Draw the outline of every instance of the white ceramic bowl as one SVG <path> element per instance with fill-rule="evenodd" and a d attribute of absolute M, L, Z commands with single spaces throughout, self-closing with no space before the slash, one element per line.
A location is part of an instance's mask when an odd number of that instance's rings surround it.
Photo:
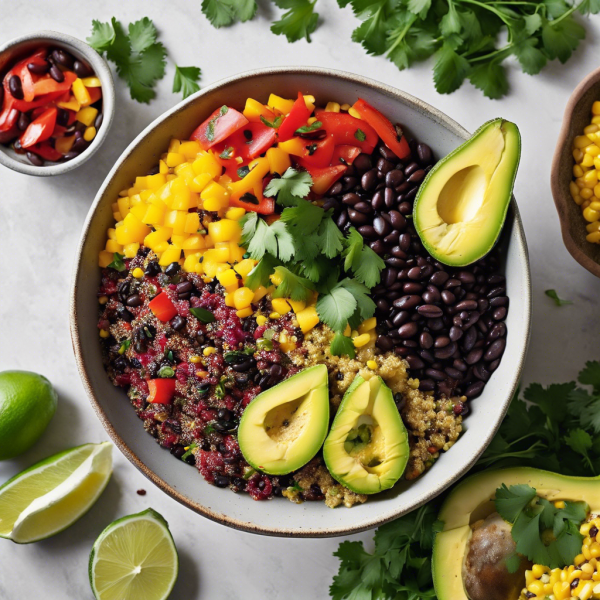
<path fill-rule="evenodd" d="M 269 91 L 285 97 L 296 97 L 298 90 L 315 95 L 321 104 L 331 100 L 353 103 L 359 95 L 395 121 L 401 122 L 407 131 L 432 147 L 437 157 L 447 154 L 469 136 L 467 131 L 439 111 L 411 96 L 388 86 L 355 75 L 318 68 L 279 68 L 255 71 L 218 82 L 182 102 L 149 125 L 128 147 L 108 175 L 91 208 L 83 231 L 74 273 L 70 314 L 73 345 L 80 373 L 94 409 L 114 442 L 136 467 L 158 486 L 177 500 L 202 515 L 232 527 L 261 534 L 298 537 L 324 537 L 354 533 L 378 526 L 412 510 L 436 496 L 460 477 L 472 466 L 491 440 L 506 411 L 518 384 L 528 342 L 531 304 L 528 256 L 521 222 L 514 200 L 502 237 L 506 264 L 507 290 L 511 302 L 507 320 L 508 331 L 507 346 L 501 363 L 481 397 L 472 403 L 472 413 L 466 420 L 464 434 L 450 451 L 442 455 L 429 472 L 412 483 L 402 482 L 387 492 L 370 498 L 364 505 L 332 510 L 319 501 L 296 505 L 282 498 L 257 503 L 244 494 L 237 494 L 208 485 L 196 470 L 175 459 L 146 433 L 123 391 L 112 386 L 103 368 L 97 329 L 98 307 L 96 294 L 100 276 L 97 260 L 98 252 L 104 247 L 107 228 L 113 225 L 111 205 L 121 189 L 127 188 L 136 175 L 146 172 L 155 165 L 172 137 L 183 139 L 218 106 L 228 104 L 241 109 L 247 96 L 266 101 Z"/>
<path fill-rule="evenodd" d="M 111 71 L 104 59 L 89 45 L 69 35 L 52 31 L 41 31 L 16 38 L 0 46 L 0 82 L 6 72 L 16 61 L 21 60 L 41 46 L 49 46 L 63 48 L 75 57 L 88 63 L 102 83 L 102 90 L 103 122 L 90 146 L 78 156 L 71 160 L 64 162 L 46 164 L 42 166 L 36 166 L 30 163 L 25 154 L 18 154 L 10 147 L 0 144 L 0 164 L 18 172 L 30 175 L 46 177 L 63 174 L 76 168 L 88 160 L 98 149 L 106 138 L 112 122 L 115 110 L 115 90 Z"/>

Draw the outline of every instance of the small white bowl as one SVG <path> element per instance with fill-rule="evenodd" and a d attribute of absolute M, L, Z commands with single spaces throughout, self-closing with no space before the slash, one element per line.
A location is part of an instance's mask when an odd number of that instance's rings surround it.
<path fill-rule="evenodd" d="M 155 166 L 172 137 L 184 139 L 218 106 L 227 104 L 241 110 L 247 96 L 266 102 L 269 91 L 283 97 L 294 97 L 299 92 L 314 94 L 320 103 L 335 100 L 353 103 L 359 96 L 374 105 L 395 122 L 400 122 L 410 136 L 430 145 L 438 157 L 445 156 L 470 136 L 466 130 L 438 110 L 405 92 L 357 75 L 315 67 L 283 67 L 254 71 L 219 81 L 188 98 L 155 120 L 125 150 L 105 179 L 88 214 L 75 262 L 71 293 L 70 321 L 72 341 L 79 372 L 93 407 L 112 440 L 135 466 L 162 490 L 195 512 L 230 527 L 259 534 L 290 537 L 328 537 L 355 533 L 382 525 L 428 502 L 461 477 L 472 467 L 496 433 L 518 386 L 528 343 L 531 311 L 531 286 L 526 243 L 516 203 L 512 202 L 501 239 L 510 308 L 506 321 L 508 329 L 507 344 L 503 359 L 481 396 L 471 403 L 472 414 L 465 420 L 465 430 L 455 446 L 441 456 L 426 474 L 412 482 L 401 481 L 392 489 L 373 497 L 366 504 L 332 510 L 322 502 L 307 502 L 298 506 L 282 498 L 256 503 L 246 494 L 237 494 L 207 484 L 196 469 L 176 459 L 146 432 L 123 390 L 114 387 L 104 370 L 98 334 L 98 307 L 97 290 L 101 279 L 97 253 L 105 247 L 107 229 L 114 225 L 112 205 L 121 190 L 130 186 L 135 177 Z"/>
<path fill-rule="evenodd" d="M 95 153 L 106 138 L 113 119 L 115 108 L 115 90 L 111 71 L 104 59 L 89 45 L 67 34 L 51 31 L 41 31 L 16 38 L 0 46 L 0 82 L 6 72 L 13 64 L 41 46 L 49 46 L 63 48 L 73 55 L 89 64 L 101 82 L 102 91 L 103 117 L 102 125 L 89 147 L 78 156 L 71 160 L 65 162 L 46 164 L 42 166 L 36 166 L 30 163 L 24 154 L 18 154 L 10 147 L 0 143 L 0 164 L 18 172 L 30 175 L 46 177 L 63 174 L 76 168 L 85 162 Z"/>

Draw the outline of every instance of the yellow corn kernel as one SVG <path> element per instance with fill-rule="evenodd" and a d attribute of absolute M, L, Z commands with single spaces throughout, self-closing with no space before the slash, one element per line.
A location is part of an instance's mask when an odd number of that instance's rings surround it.
<path fill-rule="evenodd" d="M 168 246 L 163 252 L 159 261 L 160 266 L 167 266 L 172 263 L 180 261 L 181 255 L 181 249 L 176 247 L 172 245 L 168 245 Z"/>
<path fill-rule="evenodd" d="M 110 335 L 109 331 L 102 329 L 100 329 L 99 334 L 101 338 L 108 338 Z"/>
<path fill-rule="evenodd" d="M 315 97 L 312 95 L 305 95 L 303 96 L 305 103 L 306 107 L 311 111 L 314 110 L 315 106 Z"/>
<path fill-rule="evenodd" d="M 83 135 L 83 139 L 88 142 L 91 142 L 95 137 L 97 132 L 95 127 L 91 126 L 86 128 Z"/>
<path fill-rule="evenodd" d="M 336 102 L 328 102 L 325 108 L 326 113 L 327 112 L 340 112 L 341 108 L 340 104 Z"/>
<path fill-rule="evenodd" d="M 578 596 L 580 600 L 588 600 L 591 596 L 593 592 L 594 585 L 593 583 L 588 581 L 583 585 L 582 589 L 578 592 Z"/>
<path fill-rule="evenodd" d="M 591 124 L 585 127 L 583 131 L 585 135 L 597 133 L 600 129 L 597 124 Z"/>
<path fill-rule="evenodd" d="M 590 137 L 589 139 L 586 135 L 583 135 L 575 137 L 574 142 L 574 147 L 580 149 L 584 148 L 590 144 L 591 142 Z"/>
<path fill-rule="evenodd" d="M 582 189 L 581 189 L 579 194 L 582 199 L 586 200 L 590 200 L 594 194 L 592 189 L 588 188 L 584 188 Z"/>
<path fill-rule="evenodd" d="M 584 173 L 582 168 L 578 165 L 574 165 L 573 170 L 573 176 L 577 178 L 578 178 L 582 177 Z"/>
<path fill-rule="evenodd" d="M 246 212 L 244 208 L 238 207 L 232 207 L 227 210 L 225 217 L 230 220 L 238 221 L 244 216 Z"/>
<path fill-rule="evenodd" d="M 583 575 L 585 579 L 590 579 L 595 570 L 593 565 L 589 563 L 584 563 L 586 564 L 581 565 L 582 577 Z"/>
<path fill-rule="evenodd" d="M 230 286 L 237 285 L 238 280 L 235 272 L 232 268 L 228 268 L 224 270 L 217 274 L 217 278 L 220 283 L 226 288 Z"/>
<path fill-rule="evenodd" d="M 261 326 L 265 324 L 267 322 L 267 318 L 263 315 L 260 315 L 256 317 L 256 321 L 259 326 Z"/>
<path fill-rule="evenodd" d="M 246 307 L 248 308 L 241 309 L 236 311 L 236 316 L 237 314 L 238 318 L 243 318 L 248 317 L 252 315 L 253 311 L 251 307 Z"/>
<path fill-rule="evenodd" d="M 272 303 L 273 310 L 281 315 L 286 314 L 290 312 L 291 308 L 287 300 L 283 298 L 273 298 L 271 303 Z"/>
<path fill-rule="evenodd" d="M 586 225 L 586 229 L 588 233 L 592 233 L 596 231 L 600 231 L 600 220 L 595 222 Z"/>
<path fill-rule="evenodd" d="M 573 150 L 573 157 L 575 161 L 575 162 L 580 163 L 583 158 L 584 154 L 582 150 L 577 148 Z"/>
<path fill-rule="evenodd" d="M 583 210 L 583 217 L 589 222 L 593 222 L 598 221 L 599 218 L 600 220 L 600 212 L 597 211 L 588 207 Z"/>
<path fill-rule="evenodd" d="M 590 170 L 583 174 L 583 179 L 586 185 L 592 184 L 592 188 L 595 186 L 598 181 L 598 174 L 596 170 Z"/>
<path fill-rule="evenodd" d="M 531 583 L 528 587 L 528 591 L 533 592 L 536 596 L 544 594 L 543 593 L 544 584 L 541 581 L 537 580 Z"/>
<path fill-rule="evenodd" d="M 366 364 L 368 368 L 372 370 L 376 370 L 378 367 L 377 362 L 373 360 L 369 360 Z"/>
<path fill-rule="evenodd" d="M 212 347 L 208 347 L 203 350 L 203 355 L 206 357 L 210 356 L 212 354 L 216 353 L 216 348 Z"/>
<path fill-rule="evenodd" d="M 197 355 L 194 355 L 189 358 L 190 359 L 188 360 L 194 364 L 200 363 L 202 359 L 201 358 L 201 357 Z"/>
<path fill-rule="evenodd" d="M 310 125 L 311 125 L 318 120 L 316 117 L 310 117 L 309 119 L 308 117 L 307 124 Z"/>
<path fill-rule="evenodd" d="M 232 293 L 228 293 L 226 294 L 225 295 L 225 303 L 227 307 L 233 308 L 235 307 L 234 300 L 234 294 Z"/>
<path fill-rule="evenodd" d="M 534 564 L 531 570 L 533 575 L 535 579 L 539 579 L 546 571 L 546 567 L 542 565 L 538 564 Z"/>
<path fill-rule="evenodd" d="M 361 117 L 357 110 L 352 107 L 350 109 L 349 107 L 348 114 L 358 119 L 361 119 Z"/>
<path fill-rule="evenodd" d="M 269 316 L 270 319 L 277 319 L 281 317 L 281 316 L 278 312 L 274 311 L 270 313 Z"/>
<path fill-rule="evenodd" d="M 358 329 L 358 333 L 361 334 L 368 332 L 376 328 L 377 322 L 376 317 L 372 317 L 368 319 L 367 319 L 360 325 Z"/>
<path fill-rule="evenodd" d="M 250 306 L 254 297 L 254 291 L 247 287 L 242 287 L 237 289 L 234 293 L 234 306 L 238 309 L 242 309 L 246 308 Z"/>
<path fill-rule="evenodd" d="M 267 104 L 269 107 L 278 111 L 285 115 L 287 115 L 291 111 L 294 104 L 294 100 L 282 98 L 274 94 L 270 94 Z"/>
<path fill-rule="evenodd" d="M 574 183 L 576 182 L 571 181 L 569 187 L 571 195 L 574 198 L 579 195 L 580 195 L 580 190 L 576 184 Z"/>
<path fill-rule="evenodd" d="M 556 600 L 564 600 L 570 597 L 570 584 L 564 581 L 560 582 L 554 584 L 553 588 L 553 592 Z"/>
<path fill-rule="evenodd" d="M 368 333 L 364 333 L 353 338 L 353 343 L 355 347 L 359 348 L 369 343 L 370 339 L 370 335 Z"/>
<path fill-rule="evenodd" d="M 72 92 L 74 96 L 81 106 L 88 106 L 91 102 L 91 98 L 89 93 L 81 79 L 77 78 L 73 83 L 71 87 Z"/>
<path fill-rule="evenodd" d="M 581 167 L 592 167 L 594 164 L 594 158 L 595 157 L 590 154 L 586 153 L 580 163 Z"/>
<path fill-rule="evenodd" d="M 315 306 L 308 306 L 303 310 L 297 313 L 296 316 L 299 326 L 303 333 L 307 333 L 309 331 L 319 323 L 319 317 L 317 312 Z"/>
<path fill-rule="evenodd" d="M 85 107 L 77 112 L 76 116 L 76 120 L 82 123 L 88 127 L 92 125 L 98 114 L 98 110 L 93 107 Z"/>
<path fill-rule="evenodd" d="M 254 303 L 256 303 L 265 296 L 266 296 L 269 290 L 263 286 L 258 286 L 254 293 L 253 302 Z"/>
<path fill-rule="evenodd" d="M 287 353 L 292 351 L 293 350 L 297 347 L 295 342 L 289 341 L 287 341 L 279 344 L 282 351 Z"/>
<path fill-rule="evenodd" d="M 142 278 L 144 276 L 144 272 L 141 268 L 137 267 L 139 268 L 135 268 L 132 273 L 133 277 L 137 278 L 138 279 Z"/>
<path fill-rule="evenodd" d="M 277 173 L 281 176 L 291 165 L 291 161 L 288 153 L 280 148 L 269 148 L 266 153 L 266 157 L 268 161 L 270 173 L 273 174 Z"/>

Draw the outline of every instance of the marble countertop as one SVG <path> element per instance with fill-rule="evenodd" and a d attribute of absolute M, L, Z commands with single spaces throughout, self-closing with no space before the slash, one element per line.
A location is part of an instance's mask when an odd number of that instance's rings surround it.
<path fill-rule="evenodd" d="M 531 259 L 534 307 L 531 342 L 523 380 L 546 382 L 572 380 L 586 359 L 598 358 L 598 298 L 600 282 L 571 259 L 562 243 L 549 185 L 551 159 L 567 98 L 580 80 L 597 66 L 597 49 L 600 42 L 600 19 L 594 18 L 586 23 L 587 39 L 564 68 L 555 60 L 539 75 L 531 78 L 510 63 L 511 94 L 501 102 L 488 100 L 468 83 L 451 96 L 439 96 L 433 87 L 430 63 L 402 72 L 385 59 L 367 56 L 362 48 L 349 39 L 357 23 L 349 8 L 340 11 L 331 0 L 318 1 L 323 23 L 309 44 L 304 41 L 292 45 L 268 32 L 269 2 L 259 0 L 260 10 L 256 21 L 226 30 L 214 30 L 200 12 L 200 1 L 153 2 L 105 0 L 101 3 L 66 1 L 40 4 L 34 0 L 18 0 L 0 18 L 0 43 L 35 30 L 54 29 L 85 39 L 93 19 L 108 20 L 114 15 L 125 24 L 147 15 L 160 27 L 160 38 L 177 64 L 202 66 L 202 85 L 254 68 L 287 65 L 315 65 L 351 71 L 386 82 L 433 104 L 470 130 L 499 115 L 519 124 L 523 139 L 523 158 L 515 190 L 524 223 Z M 90 407 L 79 378 L 71 348 L 68 327 L 68 288 L 80 230 L 97 189 L 119 154 L 145 126 L 180 99 L 170 92 L 174 64 L 170 61 L 165 79 L 159 83 L 157 99 L 147 106 L 130 101 L 126 87 L 117 79 L 117 111 L 109 139 L 92 160 L 74 172 L 51 179 L 28 177 L 0 167 L 0 290 L 0 370 L 15 368 L 41 372 L 53 382 L 60 396 L 58 412 L 38 445 L 23 456 L 0 464 L 0 482 L 42 458 L 72 445 L 109 439 Z M 180 575 L 172 596 L 174 600 L 248 599 L 295 600 L 328 598 L 328 587 L 339 562 L 332 555 L 341 540 L 273 539 L 235 531 L 197 516 L 155 488 L 115 449 L 115 471 L 107 489 L 89 514 L 60 535 L 36 544 L 21 547 L 0 539 L 0 599 L 81 600 L 92 597 L 87 576 L 89 550 L 100 531 L 115 518 L 152 506 L 167 518 L 181 555 Z M 543 293 L 550 287 L 575 304 L 558 309 Z M 347 538 L 370 542 L 373 534 L 365 533 Z M 145 496 L 136 495 L 138 489 L 148 490 Z"/>

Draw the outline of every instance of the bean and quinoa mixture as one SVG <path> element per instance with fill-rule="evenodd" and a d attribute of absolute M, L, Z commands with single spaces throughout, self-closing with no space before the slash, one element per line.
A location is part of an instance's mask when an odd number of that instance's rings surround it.
<path fill-rule="evenodd" d="M 145 429 L 176 457 L 197 468 L 208 483 L 250 495 L 256 501 L 282 496 L 294 502 L 324 500 L 328 506 L 363 504 L 368 497 L 351 491 L 332 479 L 320 454 L 302 468 L 285 476 L 271 476 L 254 470 L 241 455 L 236 433 L 243 410 L 257 395 L 315 363 L 327 365 L 332 418 L 354 376 L 380 376 L 390 389 L 409 435 L 409 458 L 404 478 L 411 481 L 424 473 L 459 438 L 469 399 L 478 396 L 503 353 L 507 300 L 494 256 L 456 273 L 427 257 L 407 215 L 422 177 L 411 176 L 429 169 L 434 160 L 430 147 L 414 143 L 405 165 L 391 160 L 389 148 L 380 142 L 372 146 L 372 154 L 343 150 L 342 170 L 334 164 L 326 174 L 307 165 L 315 188 L 321 186 L 312 201 L 332 211 L 342 232 L 352 223 L 360 227 L 366 243 L 386 261 L 381 284 L 373 290 L 378 312 L 345 334 L 352 338 L 356 356 L 335 356 L 329 351 L 335 333 L 320 320 L 316 307 L 317 294 L 303 302 L 274 296 L 274 287 L 246 286 L 257 264 L 241 245 L 240 221 L 248 207 L 247 195 L 236 201 L 251 176 L 244 172 L 231 184 L 229 137 L 213 151 L 204 151 L 198 141 L 172 141 L 158 168 L 123 192 L 113 207 L 116 224 L 100 257 L 101 272 L 99 329 L 105 366 L 114 385 L 124 388 Z M 248 163 L 251 175 L 264 167 L 266 180 L 278 177 L 291 165 L 290 157 L 277 147 L 266 148 L 266 157 L 237 156 L 237 164 Z M 253 183 L 251 189 L 260 208 L 276 219 L 278 208 Z M 251 119 L 252 111 L 263 110 L 248 101 L 244 114 L 251 121 L 253 142 L 263 133 Z M 269 99 L 270 118 L 286 111 L 282 98 Z M 222 107 L 202 135 L 216 135 L 214 121 L 228 113 Z M 350 107 L 330 102 L 325 109 L 344 114 Z M 306 128 L 318 126 L 312 116 Z M 277 274 L 272 274 L 271 283 L 278 287 Z M 305 95 L 307 106 L 315 99 Z"/>

